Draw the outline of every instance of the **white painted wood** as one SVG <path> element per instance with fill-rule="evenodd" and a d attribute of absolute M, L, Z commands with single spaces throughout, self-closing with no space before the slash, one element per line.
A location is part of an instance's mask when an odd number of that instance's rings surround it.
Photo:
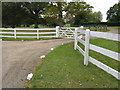
<path fill-rule="evenodd" d="M 102 69 L 110 74 L 119 80 L 120 80 L 120 72 L 119 72 L 114 69 L 113 69 L 110 67 L 102 63 L 91 57 L 89 57 L 89 49 L 91 49 L 102 54 L 112 58 L 116 60 L 120 61 L 118 58 L 120 55 L 119 53 L 106 49 L 105 49 L 101 47 L 96 46 L 92 44 L 89 44 L 89 38 L 88 38 L 90 35 L 95 36 L 101 38 L 109 39 L 112 40 L 119 41 L 118 38 L 120 37 L 119 34 L 115 34 L 102 32 L 97 32 L 91 31 L 88 30 L 88 32 L 86 31 L 86 34 L 85 31 L 83 30 L 78 30 L 76 31 L 79 33 L 76 34 L 81 33 L 79 34 L 83 34 L 85 33 L 85 41 L 80 38 L 77 36 L 76 40 L 83 44 L 84 46 L 85 44 L 85 51 L 83 51 L 77 44 L 76 48 L 82 53 L 83 56 L 84 54 L 84 65 L 88 65 L 88 61 L 89 61 L 94 64 L 98 67 Z M 90 33 L 92 32 L 92 34 Z"/>
<path fill-rule="evenodd" d="M 75 39 L 74 44 L 74 50 L 76 50 L 77 44 L 77 35 L 78 37 L 77 32 L 78 28 L 75 28 L 75 32 L 74 39 Z"/>
<path fill-rule="evenodd" d="M 63 29 L 69 29 L 67 28 L 71 29 L 80 28 L 78 27 L 60 27 Z"/>
<path fill-rule="evenodd" d="M 86 65 L 88 65 L 89 57 L 89 41 L 90 35 L 90 31 L 91 30 L 87 29 L 85 35 L 85 52 L 84 61 L 84 65 L 88 66 Z"/>
<path fill-rule="evenodd" d="M 36 38 L 36 36 L 17 36 L 17 38 Z M 50 38 L 55 37 L 57 36 L 39 36 L 39 38 Z"/>
<path fill-rule="evenodd" d="M 75 36 L 73 35 L 65 35 L 68 36 Z"/>
<path fill-rule="evenodd" d="M 79 32 L 81 34 L 85 34 L 86 30 L 82 30 L 80 29 L 76 32 Z"/>
<path fill-rule="evenodd" d="M 16 40 L 16 29 L 14 29 L 14 37 Z"/>
<path fill-rule="evenodd" d="M 0 37 L 3 37 L 14 38 L 14 36 L 4 35 L 0 35 Z"/>
<path fill-rule="evenodd" d="M 120 76 L 119 78 L 120 74 L 118 71 L 117 71 L 106 65 L 102 63 L 91 57 L 89 57 L 89 61 L 98 67 L 112 75 L 119 80 L 120 80 Z"/>
<path fill-rule="evenodd" d="M 58 26 L 56 26 L 56 37 L 59 38 L 59 33 L 60 27 Z"/>
<path fill-rule="evenodd" d="M 38 34 L 56 34 L 56 32 L 41 32 Z"/>
<path fill-rule="evenodd" d="M 37 30 L 37 39 L 39 39 L 39 30 Z"/>
<path fill-rule="evenodd" d="M 38 29 L 32 28 L 15 28 L 17 30 L 37 30 L 35 31 L 40 30 L 56 30 L 56 28 L 36 28 Z M 0 28 L 0 30 L 14 30 L 14 28 L 4 28 Z"/>
<path fill-rule="evenodd" d="M 35 32 L 16 32 L 16 34 L 56 34 L 56 32 L 37 32 L 39 33 Z M 7 32 L 8 34 L 10 33 L 8 32 Z M 14 35 L 14 32 L 13 33 Z M 12 33 L 11 32 L 11 34 L 12 34 Z"/>
<path fill-rule="evenodd" d="M 0 32 L 0 34 L 14 34 L 14 32 Z"/>
<path fill-rule="evenodd" d="M 120 39 L 117 38 L 120 38 L 120 34 L 116 34 L 112 33 L 102 32 L 90 31 L 90 35 L 95 37 L 107 39 L 111 40 L 120 41 Z"/>
<path fill-rule="evenodd" d="M 14 36 L 6 35 L 1 35 L 0 37 L 9 37 L 7 38 L 12 37 L 16 38 L 14 39 L 19 38 L 36 38 L 37 37 L 38 40 L 40 37 L 46 37 L 44 38 L 48 37 L 47 38 L 51 37 L 49 38 L 53 37 L 57 37 L 55 36 L 39 36 L 39 34 L 56 34 L 56 32 L 39 32 L 39 30 L 57 30 L 54 28 L 46 28 L 36 29 L 22 28 L 0 28 L 0 30 L 13 30 L 13 32 L 0 32 L 0 34 L 14 34 Z M 18 33 L 18 35 L 21 34 L 34 34 L 38 36 L 18 36 L 17 36 Z M 23 31 L 20 32 L 16 32 L 16 30 L 24 30 L 25 31 L 26 30 L 27 31 L 34 30 L 37 32 L 21 32 Z"/>
<path fill-rule="evenodd" d="M 69 28 L 65 28 L 67 27 L 63 28 L 60 28 L 59 33 L 60 37 L 69 38 L 74 38 L 74 36 L 75 30 L 73 30 Z"/>
<path fill-rule="evenodd" d="M 84 45 L 85 45 L 85 41 L 77 37 L 77 41 L 78 41 Z"/>
<path fill-rule="evenodd" d="M 75 33 L 67 33 L 67 35 L 72 35 L 75 36 L 73 34 Z M 59 34 L 62 34 L 62 32 L 59 32 Z"/>
<path fill-rule="evenodd" d="M 36 36 L 16 36 L 16 38 L 36 38 Z M 0 35 L 0 37 L 4 37 L 13 38 L 14 37 L 15 39 L 15 36 L 4 35 Z M 57 36 L 39 36 L 39 38 L 43 37 L 41 38 L 47 37 L 48 38 L 55 37 Z"/>
<path fill-rule="evenodd" d="M 97 45 L 90 44 L 90 49 L 102 54 L 112 58 L 116 60 L 120 61 L 118 57 L 119 55 L 120 57 L 120 54 L 116 52 L 106 49 L 105 49 L 101 47 L 95 46 Z"/>
<path fill-rule="evenodd" d="M 84 50 L 77 45 L 76 48 L 82 53 L 83 57 L 85 54 Z"/>
<path fill-rule="evenodd" d="M 14 30 L 14 28 L 0 28 L 0 30 Z"/>
<path fill-rule="evenodd" d="M 55 38 L 57 36 L 40 36 L 40 38 L 49 38 L 54 37 Z"/>

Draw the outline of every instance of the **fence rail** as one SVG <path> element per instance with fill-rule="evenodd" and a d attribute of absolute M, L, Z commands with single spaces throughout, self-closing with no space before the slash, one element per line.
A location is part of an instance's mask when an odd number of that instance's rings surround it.
<path fill-rule="evenodd" d="M 114 34 L 110 33 L 102 32 L 91 31 L 87 29 L 88 30 L 84 30 L 77 28 L 75 30 L 75 38 L 74 47 L 75 51 L 77 49 L 81 52 L 84 57 L 84 65 L 88 65 L 88 62 L 91 62 L 92 63 L 103 70 L 112 75 L 119 80 L 120 80 L 120 72 L 119 72 L 116 70 L 108 66 L 93 58 L 89 56 L 89 51 L 90 49 L 100 53 L 114 59 L 118 61 L 120 61 L 118 58 L 120 55 L 120 53 L 115 52 L 101 47 L 94 45 L 89 43 L 90 36 L 93 36 L 106 39 L 117 41 L 120 41 L 118 38 L 120 37 L 120 34 Z M 80 38 L 79 39 L 78 33 L 83 34 L 85 34 L 85 41 Z M 85 46 L 85 51 L 80 47 L 76 44 L 79 42 Z"/>
<path fill-rule="evenodd" d="M 58 38 L 60 36 L 57 35 L 58 31 L 57 27 L 55 28 L 39 28 L 35 29 L 27 28 L 0 28 L 0 35 L 1 33 L 0 37 L 15 38 L 15 39 L 18 38 L 38 38 L 36 39 L 43 38 L 50 38 L 54 37 Z M 35 36 L 30 36 L 30 35 L 34 35 Z M 43 35 L 45 36 L 42 36 Z"/>
<path fill-rule="evenodd" d="M 89 56 L 89 51 L 90 49 L 100 53 L 114 59 L 118 61 L 120 61 L 118 58 L 120 55 L 120 53 L 115 52 L 98 46 L 94 45 L 89 43 L 90 36 L 94 36 L 95 37 L 107 39 L 116 41 L 120 41 L 118 38 L 120 38 L 120 35 L 119 34 L 115 34 L 103 32 L 91 31 L 89 29 L 85 30 L 82 30 L 82 28 L 74 27 L 61 27 L 57 26 L 56 28 L 39 28 L 35 29 L 27 28 L 0 28 L 0 35 L 1 33 L 0 37 L 15 38 L 15 39 L 18 38 L 38 38 L 36 39 L 43 38 L 53 38 L 51 37 L 57 38 L 62 36 L 60 35 L 66 36 L 64 37 L 69 38 L 73 37 L 75 40 L 74 44 L 74 48 L 75 50 L 77 49 L 81 52 L 84 57 L 84 65 L 88 66 L 88 62 L 90 62 L 94 64 L 98 67 L 102 69 L 112 75 L 119 80 L 120 80 L 120 72 L 117 71 L 108 66 L 93 58 Z M 85 47 L 85 51 L 80 47 L 79 47 L 77 43 L 79 42 L 82 43 Z M 78 35 L 80 34 L 85 34 L 85 41 Z M 35 35 L 33 36 L 28 36 L 30 35 Z M 42 36 L 43 35 L 45 36 Z"/>
<path fill-rule="evenodd" d="M 56 26 L 56 28 L 35 28 L 37 29 L 33 28 L 34 29 L 30 28 L 0 28 L 0 35 L 1 33 L 0 37 L 15 38 L 15 39 L 18 38 L 38 38 L 36 39 L 43 38 L 56 37 L 56 38 L 60 37 L 65 38 L 70 38 L 74 39 L 74 35 L 75 29 L 77 27 L 62 27 Z M 41 35 L 45 34 L 44 35 L 44 36 Z"/>
<path fill-rule="evenodd" d="M 56 28 L 35 28 L 37 29 L 33 28 L 0 28 L 0 30 L 56 30 Z"/>

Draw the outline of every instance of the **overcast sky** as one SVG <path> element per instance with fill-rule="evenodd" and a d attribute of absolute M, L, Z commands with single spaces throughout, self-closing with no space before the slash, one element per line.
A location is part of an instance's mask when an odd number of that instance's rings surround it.
<path fill-rule="evenodd" d="M 83 0 L 92 6 L 94 7 L 93 11 L 101 11 L 103 15 L 103 21 L 102 19 L 103 22 L 106 21 L 106 17 L 107 17 L 106 13 L 109 9 L 109 8 L 113 6 L 114 4 L 119 2 L 119 0 Z M 67 0 L 70 1 L 72 0 Z"/>

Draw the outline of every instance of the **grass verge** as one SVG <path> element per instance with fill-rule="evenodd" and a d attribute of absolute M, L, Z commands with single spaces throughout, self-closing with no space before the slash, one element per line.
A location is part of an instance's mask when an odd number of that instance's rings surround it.
<path fill-rule="evenodd" d="M 112 76 L 94 65 L 89 62 L 89 66 L 84 66 L 83 63 L 83 57 L 81 53 L 77 50 L 76 52 L 73 47 L 74 46 L 73 42 L 71 43 L 65 44 L 56 48 L 56 49 L 50 52 L 43 61 L 42 64 L 37 67 L 34 73 L 34 76 L 32 80 L 28 83 L 27 84 L 26 88 L 118 88 L 118 80 Z M 91 40 L 91 43 L 99 45 L 99 44 L 95 42 L 102 39 L 93 39 L 95 40 Z M 95 55 L 94 56 L 95 52 L 92 52 L 93 56 L 98 59 L 97 57 L 103 57 L 98 55 L 101 55 L 99 54 Z M 106 57 L 100 59 L 104 60 L 102 61 L 106 60 Z M 111 47 L 115 49 L 114 50 L 115 52 L 117 48 Z M 110 60 L 109 60 L 105 62 L 108 62 L 108 64 Z M 106 43 L 106 39 L 105 42 L 103 43 Z M 111 49 L 110 46 L 109 49 Z M 106 45 L 105 47 L 107 47 Z M 115 61 L 114 63 L 116 63 Z"/>
<path fill-rule="evenodd" d="M 61 38 L 56 38 L 52 37 L 54 38 L 38 38 L 40 39 L 34 38 L 16 38 L 18 39 L 12 38 L 0 38 L 4 41 L 19 41 L 23 40 L 26 41 L 39 40 L 44 40 L 55 39 L 59 39 Z"/>
<path fill-rule="evenodd" d="M 108 28 L 119 29 L 120 29 L 120 26 L 113 26 L 111 27 Z"/>

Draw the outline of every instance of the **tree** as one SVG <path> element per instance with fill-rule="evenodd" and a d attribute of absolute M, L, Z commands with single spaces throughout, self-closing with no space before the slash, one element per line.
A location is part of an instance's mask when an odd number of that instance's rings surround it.
<path fill-rule="evenodd" d="M 90 16 L 90 22 L 94 22 L 97 23 L 102 21 L 103 17 L 102 13 L 99 11 L 97 12 L 93 12 Z"/>
<path fill-rule="evenodd" d="M 107 18 L 108 22 L 116 23 L 116 22 L 120 23 L 120 19 L 119 21 L 120 17 L 120 8 L 119 10 L 120 6 L 120 2 L 116 4 L 112 7 L 110 7 L 110 8 L 107 12 Z"/>
<path fill-rule="evenodd" d="M 58 25 L 63 26 L 63 23 L 78 24 L 82 22 L 86 22 L 88 21 L 88 17 L 89 15 L 92 11 L 92 8 L 94 8 L 85 2 L 81 1 L 82 2 L 67 2 L 69 3 L 63 2 L 54 2 L 49 5 L 48 9 L 44 12 L 46 21 L 52 24 L 56 23 L 54 24 Z M 49 19 L 51 19 L 55 22 L 53 22 Z"/>
<path fill-rule="evenodd" d="M 46 21 L 51 24 L 55 24 L 61 26 L 63 26 L 64 21 L 63 17 L 64 17 L 63 13 L 65 10 L 66 4 L 67 6 L 66 2 L 52 2 L 50 3 L 49 4 L 49 5 L 46 11 L 44 12 L 45 18 Z M 51 22 L 51 20 L 52 20 L 52 21 Z"/>
<path fill-rule="evenodd" d="M 72 23 L 70 24 L 74 24 L 77 25 L 84 22 L 88 22 L 89 20 L 89 16 L 92 12 L 92 8 L 94 8 L 85 2 L 83 1 L 80 2 L 72 2 L 68 3 L 67 11 L 66 12 L 67 21 L 70 22 Z"/>
<path fill-rule="evenodd" d="M 29 15 L 28 17 L 32 20 L 30 21 L 33 21 L 35 25 L 35 28 L 38 28 L 38 23 L 41 23 L 43 20 L 42 13 L 46 10 L 48 3 L 49 2 L 24 2 L 23 4 L 23 8 L 25 8 Z"/>
<path fill-rule="evenodd" d="M 7 27 L 6 26 L 6 25 L 9 26 L 13 27 L 18 26 L 19 26 L 26 17 L 27 15 L 26 16 L 26 11 L 22 8 L 21 7 L 22 3 L 10 2 L 3 2 L 2 7 L 2 19 L 3 23 L 2 21 L 3 26 Z"/>

